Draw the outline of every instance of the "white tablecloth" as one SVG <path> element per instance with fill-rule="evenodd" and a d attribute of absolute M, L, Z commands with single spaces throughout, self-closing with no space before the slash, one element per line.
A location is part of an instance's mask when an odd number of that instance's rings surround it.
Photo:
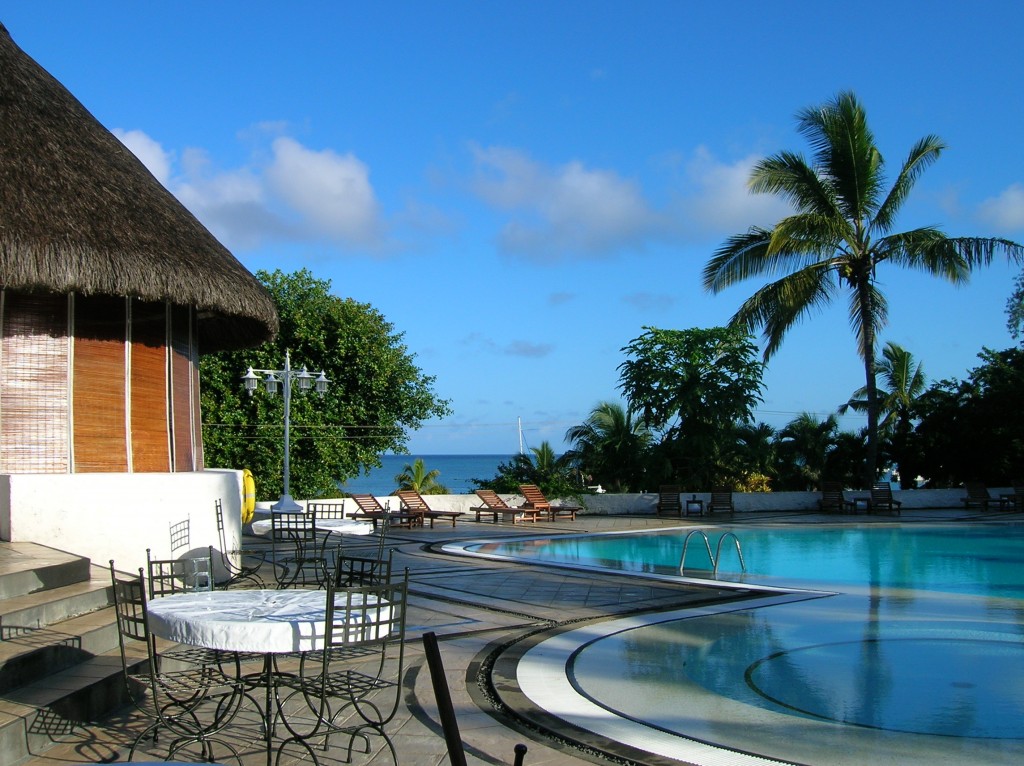
<path fill-rule="evenodd" d="M 237 590 L 181 593 L 151 600 L 148 607 L 150 629 L 155 635 L 180 643 L 226 651 L 278 653 L 323 649 L 326 600 L 326 590 Z M 352 622 L 359 622 L 363 617 L 358 613 L 351 613 Z"/>
<path fill-rule="evenodd" d="M 316 531 L 333 534 L 370 535 L 373 531 L 372 523 L 348 519 L 316 519 Z M 251 527 L 254 534 L 261 536 L 270 535 L 272 521 L 268 518 L 253 521 Z"/>

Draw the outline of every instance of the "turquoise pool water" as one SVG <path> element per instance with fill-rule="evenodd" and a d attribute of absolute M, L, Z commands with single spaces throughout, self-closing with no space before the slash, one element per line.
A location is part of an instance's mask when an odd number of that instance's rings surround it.
<path fill-rule="evenodd" d="M 692 763 L 719 764 L 720 748 L 733 751 L 730 762 L 762 764 L 766 761 L 847 766 L 884 762 L 937 765 L 1024 763 L 1024 524 L 1001 523 L 948 525 L 914 524 L 706 527 L 713 552 L 721 535 L 732 532 L 740 539 L 747 572 L 743 572 L 733 546 L 723 546 L 717 579 L 780 588 L 753 602 L 737 601 L 701 609 L 615 620 L 562 634 L 526 653 L 520 670 L 534 679 L 525 692 L 548 711 L 565 709 L 564 720 L 637 747 Z M 677 577 L 686 528 L 653 532 L 526 538 L 461 545 L 468 553 L 554 565 Z M 693 537 L 686 575 L 707 578 L 709 563 L 702 541 Z"/>
<path fill-rule="evenodd" d="M 919 590 L 1024 599 L 1024 526 L 1009 524 L 939 526 L 910 525 L 850 527 L 832 526 L 794 527 L 719 527 L 706 530 L 714 553 L 721 535 L 732 531 L 740 541 L 746 572 L 742 572 L 734 544 L 727 541 L 720 554 L 718 576 L 721 580 L 801 587 L 848 585 Z M 566 566 L 603 568 L 626 572 L 677 575 L 687 529 L 655 532 L 568 536 L 481 543 L 464 547 L 469 552 Z M 698 576 L 711 568 L 703 541 L 696 536 L 690 538 L 687 554 L 687 574 Z"/>

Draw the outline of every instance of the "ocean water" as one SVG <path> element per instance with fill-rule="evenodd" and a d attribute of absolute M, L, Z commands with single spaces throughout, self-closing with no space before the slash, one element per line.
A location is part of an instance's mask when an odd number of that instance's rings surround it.
<path fill-rule="evenodd" d="M 351 478 L 340 487 L 347 493 L 369 493 L 379 496 L 391 495 L 397 488 L 394 477 L 402 472 L 406 464 L 410 465 L 418 458 L 423 459 L 426 469 L 440 471 L 437 481 L 447 487 L 452 494 L 471 494 L 476 488 L 471 479 L 491 480 L 496 474 L 499 464 L 512 460 L 512 455 L 414 455 L 385 455 L 381 457 L 382 467 L 371 470 L 369 474 Z"/>

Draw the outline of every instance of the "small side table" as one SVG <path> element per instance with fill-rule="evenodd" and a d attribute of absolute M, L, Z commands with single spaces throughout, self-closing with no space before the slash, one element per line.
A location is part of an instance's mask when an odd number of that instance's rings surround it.
<path fill-rule="evenodd" d="M 694 513 L 700 516 L 704 516 L 704 501 L 695 497 L 685 500 L 685 514 L 688 516 Z"/>
<path fill-rule="evenodd" d="M 856 496 L 851 499 L 853 507 L 853 511 L 856 515 L 862 508 L 865 514 L 870 512 L 870 496 L 862 496 L 856 497 Z"/>

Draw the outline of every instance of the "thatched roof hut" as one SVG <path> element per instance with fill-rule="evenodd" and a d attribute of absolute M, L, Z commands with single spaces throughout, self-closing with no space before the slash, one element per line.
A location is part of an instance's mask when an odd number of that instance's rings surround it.
<path fill-rule="evenodd" d="M 197 308 L 199 345 L 202 352 L 257 345 L 277 332 L 277 314 L 267 291 L 211 233 L 149 173 L 142 163 L 63 86 L 17 46 L 0 23 L 0 285 L 11 289 L 92 295 L 134 296 L 149 301 L 168 301 Z"/>
<path fill-rule="evenodd" d="M 0 24 L 0 473 L 125 472 L 197 471 L 203 468 L 198 366 L 199 353 L 258 345 L 276 334 L 278 320 L 272 299 L 259 282 L 149 172 L 146 167 L 53 78 L 17 46 Z"/>

